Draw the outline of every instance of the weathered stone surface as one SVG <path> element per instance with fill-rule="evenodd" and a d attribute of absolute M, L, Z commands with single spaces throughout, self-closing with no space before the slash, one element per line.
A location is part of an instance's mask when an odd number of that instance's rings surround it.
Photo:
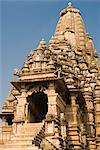
<path fill-rule="evenodd" d="M 93 43 L 91 36 L 86 32 L 84 24 L 79 10 L 73 7 L 71 3 L 68 3 L 68 5 L 60 14 L 60 18 L 58 22 L 54 36 L 51 39 L 47 47 L 46 43 L 43 39 L 41 40 L 38 47 L 33 51 L 29 54 L 23 65 L 21 70 L 15 69 L 14 71 L 14 75 L 19 76 L 18 80 L 11 81 L 13 86 L 3 106 L 0 116 L 2 120 L 2 125 L 0 128 L 0 150 L 73 150 L 99 150 L 100 148 L 100 67 L 98 61 L 98 57 L 95 49 Z"/>

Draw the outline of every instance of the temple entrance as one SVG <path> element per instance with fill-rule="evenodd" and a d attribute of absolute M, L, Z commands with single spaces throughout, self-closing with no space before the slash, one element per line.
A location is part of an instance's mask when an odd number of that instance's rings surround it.
<path fill-rule="evenodd" d="M 8 126 L 13 124 L 12 119 L 12 117 L 10 116 L 8 117 L 7 118 L 7 122 Z"/>
<path fill-rule="evenodd" d="M 48 101 L 47 95 L 42 92 L 37 92 L 39 93 L 34 93 L 30 96 L 28 98 L 29 105 L 28 110 L 28 115 L 29 113 L 28 118 L 28 119 L 30 123 L 42 122 L 43 118 L 44 120 L 48 110 L 48 103 L 47 105 Z"/>

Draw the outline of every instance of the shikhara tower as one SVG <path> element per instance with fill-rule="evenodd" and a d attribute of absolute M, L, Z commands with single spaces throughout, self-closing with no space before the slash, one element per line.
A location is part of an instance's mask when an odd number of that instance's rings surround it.
<path fill-rule="evenodd" d="M 14 74 L 18 76 L 18 80 L 15 80 L 11 82 L 13 86 L 3 106 L 0 116 L 2 120 L 2 126 L 0 129 L 0 150 L 100 150 L 100 67 L 98 61 L 98 57 L 95 49 L 93 44 L 92 37 L 86 32 L 84 24 L 79 10 L 74 8 L 71 3 L 68 3 L 68 7 L 61 11 L 59 20 L 57 25 L 56 30 L 54 35 L 49 42 L 48 47 L 43 39 L 40 42 L 38 47 L 29 54 L 23 65 L 21 70 L 15 69 Z"/>

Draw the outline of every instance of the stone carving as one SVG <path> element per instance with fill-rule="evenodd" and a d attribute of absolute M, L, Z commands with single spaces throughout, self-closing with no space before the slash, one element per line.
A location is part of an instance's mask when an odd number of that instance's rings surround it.
<path fill-rule="evenodd" d="M 19 76 L 20 74 L 20 72 L 16 67 L 13 71 L 13 75 Z"/>
<path fill-rule="evenodd" d="M 73 149 L 78 150 L 99 150 L 100 146 L 100 65 L 99 65 L 97 53 L 94 47 L 92 37 L 86 32 L 84 24 L 79 10 L 73 7 L 71 3 L 68 3 L 68 5 L 60 14 L 60 18 L 58 22 L 54 36 L 50 40 L 48 46 L 43 38 L 36 49 L 31 51 L 24 63 L 21 70 L 15 69 L 14 70 L 13 74 L 19 78 L 11 82 L 13 86 L 3 106 L 0 116 L 2 120 L 2 128 L 0 128 L 0 150 L 16 150 L 26 149 L 37 150 L 55 150 L 53 149 L 62 150 L 69 150 Z"/>

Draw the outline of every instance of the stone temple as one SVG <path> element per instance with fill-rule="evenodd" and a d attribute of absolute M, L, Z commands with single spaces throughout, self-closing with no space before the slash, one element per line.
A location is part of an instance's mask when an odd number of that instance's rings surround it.
<path fill-rule="evenodd" d="M 59 20 L 54 35 L 49 42 L 48 46 L 43 39 L 39 43 L 38 47 L 31 52 L 26 59 L 21 69 L 22 70 L 15 69 L 13 74 L 19 78 L 12 81 L 12 88 L 4 104 L 0 113 L 0 116 L 2 120 L 2 125 L 0 128 L 0 150 L 100 150 L 100 68 L 97 53 L 95 49 L 93 44 L 92 37 L 86 32 L 84 24 L 79 10 L 73 7 L 71 3 L 68 3 L 67 7 L 61 11 Z"/>

